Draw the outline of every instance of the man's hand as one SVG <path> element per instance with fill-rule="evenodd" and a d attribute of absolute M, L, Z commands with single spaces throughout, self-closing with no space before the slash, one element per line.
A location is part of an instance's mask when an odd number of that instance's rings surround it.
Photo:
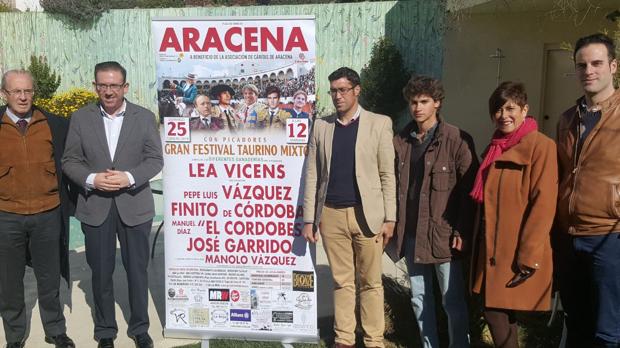
<path fill-rule="evenodd" d="M 125 172 L 123 171 L 113 170 L 109 169 L 106 171 L 107 179 L 109 180 L 115 184 L 118 185 L 118 189 L 124 188 L 128 188 L 131 184 L 130 183 L 129 178 Z"/>
<path fill-rule="evenodd" d="M 458 251 L 463 251 L 464 249 L 464 243 L 462 238 L 458 235 L 454 235 L 451 239 L 451 248 L 454 249 Z"/>
<path fill-rule="evenodd" d="M 118 182 L 110 179 L 107 171 L 102 173 L 97 173 L 94 178 L 93 183 L 94 186 L 97 190 L 109 192 L 119 190 L 121 187 Z"/>
<path fill-rule="evenodd" d="M 377 244 L 382 237 L 383 243 L 383 250 L 386 247 L 393 235 L 395 224 L 394 222 L 384 222 L 382 226 L 379 234 L 376 239 Z"/>
<path fill-rule="evenodd" d="M 311 243 L 315 243 L 318 242 L 319 238 L 319 234 L 314 232 L 314 225 L 311 223 L 306 223 L 303 228 L 302 233 L 302 234 L 307 241 Z"/>

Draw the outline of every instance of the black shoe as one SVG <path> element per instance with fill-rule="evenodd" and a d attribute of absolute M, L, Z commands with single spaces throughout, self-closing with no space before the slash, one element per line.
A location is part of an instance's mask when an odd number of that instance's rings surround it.
<path fill-rule="evenodd" d="M 72 339 L 67 336 L 66 333 L 64 333 L 59 335 L 51 337 L 47 336 L 45 338 L 45 342 L 50 344 L 54 344 L 56 348 L 75 348 L 75 345 Z"/>
<path fill-rule="evenodd" d="M 11 343 L 7 343 L 6 348 L 23 348 L 25 347 L 25 343 L 23 342 L 13 342 Z"/>
<path fill-rule="evenodd" d="M 112 338 L 102 338 L 99 340 L 98 347 L 99 348 L 114 348 L 114 339 Z"/>
<path fill-rule="evenodd" d="M 147 332 L 131 337 L 134 341 L 137 348 L 153 348 L 154 346 L 153 341 Z"/>

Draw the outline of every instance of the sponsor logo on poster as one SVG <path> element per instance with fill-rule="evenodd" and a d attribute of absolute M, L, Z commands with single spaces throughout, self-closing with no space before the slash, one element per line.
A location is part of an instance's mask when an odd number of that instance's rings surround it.
<path fill-rule="evenodd" d="M 293 323 L 293 312 L 291 311 L 272 311 L 272 320 L 270 320 L 274 323 Z"/>
<path fill-rule="evenodd" d="M 230 298 L 230 293 L 228 289 L 209 289 L 209 294 L 208 292 L 209 300 L 209 301 L 222 302 L 228 302 Z"/>
<path fill-rule="evenodd" d="M 250 296 L 251 308 L 253 309 L 257 309 L 259 304 L 258 301 L 258 297 L 257 290 L 255 289 L 251 289 L 250 292 Z"/>
<path fill-rule="evenodd" d="M 295 307 L 299 308 L 300 309 L 310 309 L 312 306 L 312 298 L 306 293 L 301 293 L 301 294 L 297 296 L 296 301 Z"/>
<path fill-rule="evenodd" d="M 208 327 L 209 325 L 209 309 L 205 308 L 189 308 L 189 315 L 190 325 L 196 327 Z"/>
<path fill-rule="evenodd" d="M 230 309 L 230 319 L 231 321 L 235 321 L 250 322 L 251 320 L 251 311 L 247 309 Z"/>
<path fill-rule="evenodd" d="M 280 291 L 277 294 L 277 302 L 280 304 L 285 304 L 287 301 L 288 295 L 286 292 Z"/>
<path fill-rule="evenodd" d="M 233 302 L 238 302 L 240 299 L 240 292 L 237 290 L 232 290 L 230 294 L 231 300 Z"/>
<path fill-rule="evenodd" d="M 294 271 L 292 273 L 292 282 L 293 290 L 295 291 L 314 292 L 314 272 Z"/>
<path fill-rule="evenodd" d="M 211 313 L 211 320 L 215 323 L 224 323 L 228 321 L 228 316 L 227 311 L 223 310 L 213 310 Z"/>
<path fill-rule="evenodd" d="M 186 314 L 185 310 L 176 308 L 172 310 L 171 309 L 170 313 L 175 323 L 180 324 L 180 323 L 185 324 L 187 324 L 186 318 Z"/>

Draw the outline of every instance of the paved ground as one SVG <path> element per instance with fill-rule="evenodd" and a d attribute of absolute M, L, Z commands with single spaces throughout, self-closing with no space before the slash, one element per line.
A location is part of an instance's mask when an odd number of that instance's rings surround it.
<path fill-rule="evenodd" d="M 65 305 L 64 310 L 67 321 L 68 335 L 73 338 L 78 347 L 97 347 L 93 337 L 93 323 L 91 311 L 92 304 L 91 285 L 91 272 L 86 262 L 83 247 L 78 247 L 70 256 L 72 279 L 71 290 L 63 280 L 61 290 L 61 299 Z M 173 339 L 163 337 L 165 298 L 164 273 L 164 238 L 161 234 L 156 245 L 156 254 L 149 267 L 150 296 L 149 303 L 149 312 L 151 323 L 150 333 L 155 342 L 155 347 L 162 348 L 173 347 L 197 342 L 193 340 Z M 117 250 L 117 260 L 114 278 L 115 297 L 117 301 L 116 312 L 119 331 L 116 346 L 122 348 L 128 348 L 133 347 L 133 343 L 126 335 L 126 320 L 129 314 L 129 308 L 126 285 L 126 276 L 120 258 L 120 250 Z M 43 342 L 44 336 L 36 302 L 36 283 L 31 269 L 29 269 L 25 280 L 28 315 L 31 321 L 26 347 L 31 348 L 47 348 L 52 346 Z M 319 305 L 318 312 L 319 317 L 332 316 L 331 276 L 323 250 L 319 243 L 317 250 L 317 264 L 316 268 L 317 276 Z M 384 256 L 384 270 L 390 274 L 402 277 L 403 272 L 395 268 L 388 258 Z M 5 344 L 4 331 L 0 329 L 0 344 Z M 153 239 L 156 230 L 154 227 L 152 234 Z"/>

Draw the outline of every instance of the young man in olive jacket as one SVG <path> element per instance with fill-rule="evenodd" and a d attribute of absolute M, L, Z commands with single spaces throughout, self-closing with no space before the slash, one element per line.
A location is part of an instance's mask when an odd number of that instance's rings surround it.
<path fill-rule="evenodd" d="M 473 203 L 467 194 L 472 188 L 478 165 L 471 136 L 463 131 L 441 120 L 438 113 L 444 97 L 444 92 L 440 81 L 429 77 L 412 77 L 403 90 L 403 96 L 408 103 L 412 121 L 394 139 L 397 160 L 398 220 L 395 237 L 388 254 L 395 260 L 406 258 L 412 293 L 411 301 L 419 328 L 423 348 L 439 347 L 433 293 L 433 272 L 437 277 L 444 309 L 448 318 L 450 347 L 469 347 L 468 316 L 463 268 L 460 258 L 468 243 L 473 223 Z"/>

